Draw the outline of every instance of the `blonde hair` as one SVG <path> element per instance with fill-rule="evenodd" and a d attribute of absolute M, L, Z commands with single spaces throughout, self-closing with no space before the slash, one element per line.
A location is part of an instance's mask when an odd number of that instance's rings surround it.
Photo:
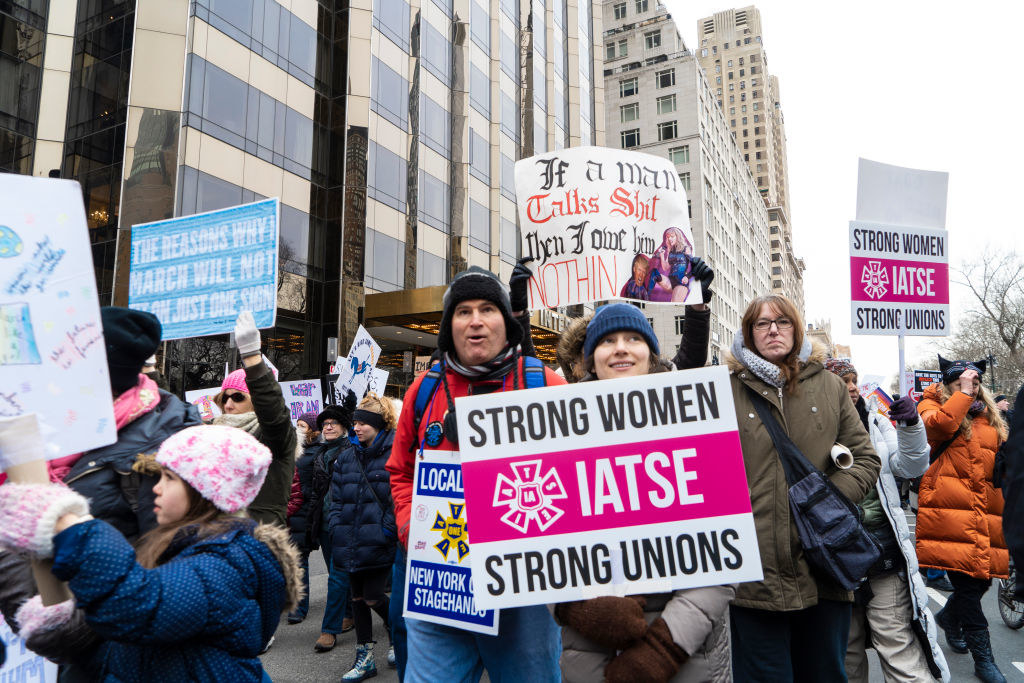
<path fill-rule="evenodd" d="M 982 401 L 985 406 L 985 415 L 991 426 L 997 430 L 1000 443 L 1006 441 L 1008 434 L 1008 429 L 993 399 L 983 385 L 979 384 L 979 391 L 977 399 Z M 961 424 L 960 429 L 965 441 L 969 441 L 972 436 L 972 427 L 973 417 L 968 413 L 964 418 Z M 952 395 L 948 383 L 943 383 L 939 392 L 941 403 L 945 404 Z"/>
<path fill-rule="evenodd" d="M 384 421 L 386 430 L 394 430 L 397 424 L 397 413 L 393 403 L 390 398 L 382 397 L 374 392 L 370 392 L 362 399 L 358 405 L 358 409 L 366 410 L 381 415 Z"/>

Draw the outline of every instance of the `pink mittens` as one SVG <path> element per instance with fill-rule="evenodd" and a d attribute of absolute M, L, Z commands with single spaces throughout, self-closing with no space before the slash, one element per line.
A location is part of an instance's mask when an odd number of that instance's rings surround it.
<path fill-rule="evenodd" d="M 15 551 L 27 551 L 40 558 L 47 558 L 53 556 L 53 538 L 57 521 L 65 514 L 71 513 L 81 516 L 89 515 L 88 501 L 84 497 L 61 484 L 20 484 L 6 483 L 0 487 L 0 547 Z"/>
<path fill-rule="evenodd" d="M 68 600 L 49 606 L 44 606 L 40 595 L 36 595 L 24 603 L 17 611 L 15 617 L 20 629 L 20 637 L 27 642 L 33 634 L 58 628 L 70 620 L 75 608 L 75 600 Z"/>

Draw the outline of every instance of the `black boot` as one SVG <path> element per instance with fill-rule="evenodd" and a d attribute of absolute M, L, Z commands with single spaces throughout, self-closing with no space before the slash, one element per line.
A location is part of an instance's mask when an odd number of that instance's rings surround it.
<path fill-rule="evenodd" d="M 958 653 L 963 654 L 968 652 L 968 647 L 963 635 L 962 628 L 947 611 L 946 606 L 935 614 L 937 625 L 944 631 L 947 642 L 951 650 Z"/>
<path fill-rule="evenodd" d="M 964 636 L 975 662 L 975 676 L 985 683 L 1006 683 L 1006 679 L 997 667 L 995 663 L 991 647 L 988 629 L 977 630 L 965 631 Z"/>

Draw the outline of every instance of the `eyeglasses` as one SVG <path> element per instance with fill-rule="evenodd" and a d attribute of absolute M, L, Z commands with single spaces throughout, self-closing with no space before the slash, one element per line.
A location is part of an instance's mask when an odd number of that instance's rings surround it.
<path fill-rule="evenodd" d="M 330 419 L 326 419 L 323 423 L 323 428 L 330 427 L 341 427 L 340 423 L 336 420 Z"/>
<path fill-rule="evenodd" d="M 224 397 L 225 402 L 230 400 L 236 403 L 244 402 L 248 398 L 245 394 L 238 392 L 233 394 L 226 394 Z"/>
<path fill-rule="evenodd" d="M 773 320 L 765 319 L 760 319 L 755 322 L 753 326 L 754 331 L 764 332 L 769 330 L 772 324 L 775 324 L 779 331 L 791 329 L 793 326 L 793 322 L 790 318 L 781 317 Z"/>

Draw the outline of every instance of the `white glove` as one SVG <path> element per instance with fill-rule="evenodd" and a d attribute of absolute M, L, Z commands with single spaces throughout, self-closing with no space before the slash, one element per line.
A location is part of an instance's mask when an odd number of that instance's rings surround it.
<path fill-rule="evenodd" d="M 256 325 L 251 311 L 243 311 L 238 315 L 234 332 L 236 345 L 240 353 L 243 358 L 250 356 L 259 355 L 261 351 L 261 337 Z"/>
<path fill-rule="evenodd" d="M 35 413 L 28 413 L 9 418 L 0 418 L 0 470 L 6 470 L 13 466 L 44 459 L 45 455 L 44 441 L 41 435 L 38 419 Z"/>

